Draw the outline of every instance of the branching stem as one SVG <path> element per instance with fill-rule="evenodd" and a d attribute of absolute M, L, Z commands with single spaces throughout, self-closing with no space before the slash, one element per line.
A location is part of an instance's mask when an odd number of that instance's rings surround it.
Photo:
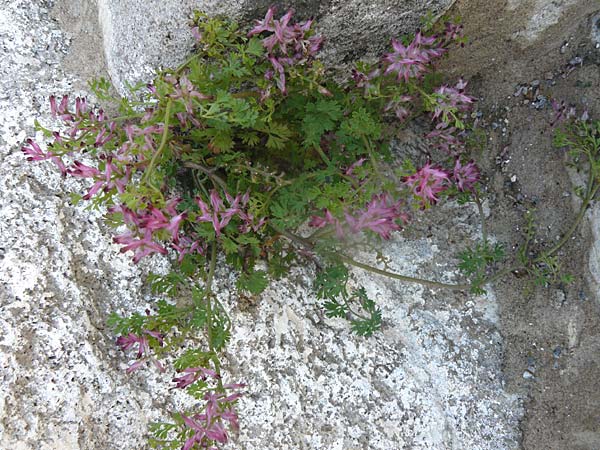
<path fill-rule="evenodd" d="M 170 98 L 167 103 L 163 125 L 163 131 L 161 141 L 159 147 L 155 152 L 147 168 L 146 169 L 142 178 L 142 182 L 147 180 L 149 174 L 151 174 L 154 167 L 159 157 L 163 151 L 167 143 L 167 139 L 169 131 L 170 114 L 172 105 L 172 101 Z"/>

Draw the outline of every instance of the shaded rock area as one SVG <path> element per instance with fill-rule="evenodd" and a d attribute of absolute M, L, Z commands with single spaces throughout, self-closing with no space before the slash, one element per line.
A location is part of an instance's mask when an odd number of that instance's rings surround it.
<path fill-rule="evenodd" d="M 192 49 L 194 40 L 189 31 L 189 21 L 194 9 L 213 14 L 221 14 L 248 22 L 263 17 L 268 7 L 274 5 L 282 16 L 290 7 L 295 10 L 297 19 L 317 18 L 318 30 L 328 38 L 323 57 L 330 63 L 337 65 L 350 62 L 367 54 L 373 56 L 380 55 L 392 37 L 401 35 L 418 27 L 421 19 L 427 13 L 438 14 L 446 10 L 452 0 L 405 0 L 391 2 L 387 0 L 366 1 L 362 0 L 301 0 L 285 2 L 266 0 L 184 0 L 175 2 L 160 0 L 97 0 L 108 71 L 117 90 L 122 94 L 127 93 L 126 82 L 132 83 L 150 80 L 155 69 L 161 67 L 175 67 L 182 62 Z"/>
<path fill-rule="evenodd" d="M 563 254 L 571 271 L 582 274 L 572 288 L 526 290 L 522 280 L 510 278 L 483 297 L 405 285 L 357 271 L 353 282 L 364 285 L 383 310 L 384 330 L 368 340 L 352 335 L 347 322 L 326 318 L 311 291 L 312 267 L 296 268 L 288 278 L 274 283 L 255 303 L 237 297 L 233 289 L 235 278 L 223 264 L 218 271 L 219 297 L 232 316 L 233 336 L 224 359 L 224 369 L 236 381 L 248 382 L 248 394 L 240 402 L 241 430 L 228 449 L 470 449 L 596 449 L 598 442 L 598 376 L 597 293 L 585 283 L 600 277 L 594 267 L 598 224 Z M 84 184 L 62 178 L 50 164 L 26 162 L 18 147 L 33 131 L 34 118 L 50 126 L 47 95 L 69 93 L 85 95 L 85 78 L 91 75 L 109 75 L 121 93 L 126 83 L 149 79 L 156 67 L 176 65 L 184 59 L 193 43 L 185 21 L 194 7 L 248 19 L 261 16 L 271 1 L 214 1 L 144 2 L 132 0 L 62 1 L 0 0 L 0 114 L 0 368 L 0 450 L 127 450 L 146 448 L 147 424 L 185 406 L 185 400 L 169 389 L 172 370 L 162 375 L 151 369 L 126 376 L 127 358 L 115 349 L 114 337 L 104 323 L 110 312 L 142 312 L 154 302 L 143 282 L 148 271 L 166 271 L 166 262 L 157 257 L 137 267 L 111 243 L 111 231 L 103 226 L 101 213 L 70 205 L 68 191 L 82 192 Z M 548 158 L 550 131 L 532 109 L 513 94 L 515 87 L 552 73 L 547 89 L 588 105 L 597 115 L 598 59 L 593 43 L 598 12 L 591 1 L 552 2 L 551 12 L 538 0 L 487 2 L 458 0 L 452 11 L 462 15 L 472 41 L 445 67 L 452 76 L 465 75 L 481 99 L 479 103 L 491 148 L 478 157 L 497 194 L 489 197 L 491 232 L 509 246 L 517 240 L 524 198 L 538 198 L 542 219 L 553 225 L 544 236 L 549 242 L 564 225 L 576 204 L 562 194 L 572 188 L 559 154 Z M 300 17 L 317 16 L 331 49 L 323 56 L 337 64 L 381 51 L 391 37 L 414 29 L 426 9 L 441 12 L 454 1 L 297 1 L 294 5 Z M 417 214 L 412 227 L 382 250 L 391 270 L 451 282 L 458 279 L 454 254 L 481 236 L 475 208 L 449 203 L 425 215 Z M 578 55 L 584 59 L 579 71 L 562 78 L 565 64 Z M 409 138 L 400 146 L 409 152 L 416 144 Z M 365 253 L 355 256 L 373 263 Z M 528 406 L 523 420 L 522 400 Z"/>

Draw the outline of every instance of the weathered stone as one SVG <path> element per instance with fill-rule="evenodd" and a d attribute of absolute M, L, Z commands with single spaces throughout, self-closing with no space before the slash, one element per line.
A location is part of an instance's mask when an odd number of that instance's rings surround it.
<path fill-rule="evenodd" d="M 142 311 L 154 301 L 143 287 L 144 274 L 150 269 L 165 270 L 161 258 L 134 267 L 128 256 L 119 254 L 101 220 L 101 214 L 70 206 L 65 191 L 82 191 L 83 183 L 62 179 L 50 164 L 25 162 L 18 145 L 32 132 L 34 118 L 51 125 L 45 98 L 51 93 L 64 94 L 81 82 L 63 70 L 64 57 L 69 51 L 69 37 L 49 18 L 48 1 L 0 0 L 0 115 L 0 292 L 0 450 L 124 450 L 145 448 L 147 424 L 183 407 L 184 399 L 168 388 L 172 371 L 161 376 L 151 369 L 128 376 L 123 373 L 128 359 L 117 351 L 105 321 L 110 312 Z M 236 380 L 248 382 L 248 394 L 240 403 L 241 435 L 227 448 L 261 449 L 427 449 L 460 448 L 493 450 L 518 448 L 519 400 L 503 391 L 501 364 L 501 338 L 496 329 L 496 311 L 493 292 L 486 297 L 472 297 L 392 282 L 357 271 L 354 277 L 381 306 L 385 322 L 384 331 L 369 339 L 354 337 L 345 321 L 325 318 L 310 289 L 311 268 L 297 268 L 289 278 L 273 284 L 257 304 L 243 309 L 233 289 L 233 277 L 224 266 L 218 272 L 219 297 L 232 314 L 233 336 L 225 357 L 225 370 Z M 383 250 L 391 269 L 414 275 L 427 273 L 450 282 L 456 277 L 447 242 L 449 229 L 455 242 L 473 240 L 479 235 L 474 210 L 449 203 L 436 218 L 438 239 L 394 240 Z M 142 65 L 173 62 L 184 54 L 158 40 L 141 47 L 152 52 Z M 119 62 L 119 53 L 113 53 L 108 63 L 122 80 L 132 81 L 151 72 L 127 72 L 125 68 L 147 57 L 125 52 L 132 60 Z M 141 18 L 150 9 L 145 1 L 138 10 L 121 10 L 122 33 L 131 36 L 125 28 L 148 30 Z M 183 26 L 164 10 L 166 20 L 156 18 L 153 26 L 166 33 L 168 24 L 177 24 L 171 33 L 184 33 Z M 330 2 L 326 4 L 348 12 L 370 9 L 357 2 Z"/>
<path fill-rule="evenodd" d="M 153 0 L 98 0 L 99 15 L 104 37 L 104 47 L 109 75 L 120 93 L 127 93 L 126 82 L 148 81 L 157 67 L 175 67 L 183 61 L 193 48 L 193 39 L 189 31 L 189 19 L 194 9 L 201 10 L 211 14 L 220 14 L 248 21 L 263 17 L 268 7 L 274 3 L 268 0 L 179 0 L 175 1 Z M 420 25 L 420 20 L 428 11 L 437 14 L 443 11 L 451 4 L 452 0 L 404 0 L 399 2 L 351 0 L 298 0 L 286 2 L 274 2 L 281 14 L 291 7 L 296 11 L 296 18 L 317 17 L 318 31 L 328 38 L 323 57 L 333 64 L 347 63 L 365 55 L 379 56 L 389 44 L 390 38 L 414 31 Z"/>

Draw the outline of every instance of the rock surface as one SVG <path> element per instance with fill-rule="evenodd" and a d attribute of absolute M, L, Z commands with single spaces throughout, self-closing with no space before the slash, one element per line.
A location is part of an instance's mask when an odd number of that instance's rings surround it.
<path fill-rule="evenodd" d="M 275 4 L 282 15 L 290 6 L 297 12 L 295 17 L 305 19 L 314 16 L 318 21 L 318 28 L 328 39 L 324 57 L 337 64 L 352 61 L 366 54 L 380 55 L 389 44 L 390 38 L 414 31 L 419 26 L 421 18 L 427 13 L 439 14 L 447 9 L 452 0 L 406 0 L 395 2 L 384 0 L 369 1 L 359 0 L 301 0 L 282 2 L 274 2 L 270 0 L 182 0 L 175 1 L 153 0 L 98 0 L 100 22 L 104 38 L 104 49 L 109 73 L 118 91 L 122 94 L 127 93 L 126 82 L 148 81 L 157 67 L 175 67 L 183 61 L 193 47 L 193 39 L 189 32 L 188 22 L 193 10 L 200 10 L 212 14 L 222 14 L 248 21 L 263 17 L 268 7 Z"/>
<path fill-rule="evenodd" d="M 45 100 L 50 93 L 68 93 L 81 82 L 63 69 L 71 41 L 50 17 L 51 1 L 0 0 L 1 83 L 0 110 L 4 122 L 0 125 L 0 277 L 0 450 L 124 450 L 145 448 L 147 422 L 165 417 L 168 410 L 180 409 L 183 400 L 167 389 L 172 372 L 161 376 L 151 370 L 125 376 L 126 358 L 114 347 L 114 338 L 104 324 L 109 312 L 143 311 L 152 301 L 143 286 L 144 272 L 165 268 L 159 258 L 139 268 L 117 250 L 103 226 L 100 213 L 69 206 L 67 191 L 82 191 L 82 184 L 61 178 L 51 165 L 26 162 L 19 150 L 20 143 L 33 132 L 33 119 L 51 124 Z M 231 312 L 235 330 L 226 355 L 226 371 L 249 384 L 249 393 L 241 402 L 242 432 L 230 448 L 263 449 L 448 449 L 497 450 L 518 448 L 519 399 L 504 392 L 501 368 L 502 342 L 496 327 L 497 318 L 493 293 L 479 298 L 394 283 L 356 271 L 355 282 L 363 284 L 382 307 L 385 331 L 368 340 L 350 334 L 347 322 L 325 318 L 310 291 L 310 268 L 298 269 L 287 279 L 273 284 L 257 304 L 243 307 L 229 287 L 234 283 L 225 267 L 220 269 L 220 296 Z M 460 243 L 479 236 L 474 210 L 448 205 L 438 213 L 436 239 L 405 240 L 398 238 L 383 250 L 393 270 L 453 280 L 455 261 L 449 260 L 448 233 Z M 149 57 L 107 51 L 108 66 L 123 82 L 151 72 L 124 70 L 132 63 L 144 67 L 179 56 L 159 39 L 143 46 Z M 322 12 L 324 22 L 334 23 L 334 6 L 348 12 L 367 8 L 364 3 L 330 1 L 331 17 Z M 143 27 L 139 10 L 122 10 L 121 24 L 131 30 Z M 166 32 L 168 23 L 177 35 L 181 23 L 167 14 L 165 21 L 151 25 Z M 116 30 L 113 16 L 112 29 L 102 18 L 103 30 Z"/>

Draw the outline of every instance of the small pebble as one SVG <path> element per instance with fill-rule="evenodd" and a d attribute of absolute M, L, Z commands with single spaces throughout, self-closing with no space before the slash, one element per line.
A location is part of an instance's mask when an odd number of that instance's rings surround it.
<path fill-rule="evenodd" d="M 583 64 L 583 58 L 579 57 L 581 56 L 576 56 L 569 61 L 569 65 L 574 66 Z"/>
<path fill-rule="evenodd" d="M 524 370 L 523 377 L 525 379 L 534 379 L 535 377 L 530 371 L 526 370 L 525 372 Z"/>
<path fill-rule="evenodd" d="M 510 179 L 511 182 L 514 183 L 517 181 L 517 177 L 516 175 L 512 175 Z"/>

